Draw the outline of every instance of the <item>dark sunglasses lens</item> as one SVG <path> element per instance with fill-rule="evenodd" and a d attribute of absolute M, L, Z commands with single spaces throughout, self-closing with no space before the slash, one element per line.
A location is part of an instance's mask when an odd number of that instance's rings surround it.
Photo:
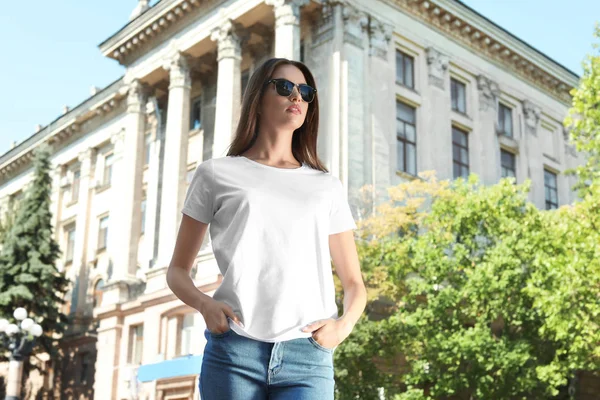
<path fill-rule="evenodd" d="M 292 92 L 293 88 L 293 84 L 291 82 L 284 80 L 280 80 L 276 82 L 276 87 L 278 94 L 282 95 L 283 96 L 289 96 Z"/>
<path fill-rule="evenodd" d="M 299 85 L 301 97 L 306 102 L 311 102 L 314 98 L 314 89 L 311 87 L 307 85 Z"/>

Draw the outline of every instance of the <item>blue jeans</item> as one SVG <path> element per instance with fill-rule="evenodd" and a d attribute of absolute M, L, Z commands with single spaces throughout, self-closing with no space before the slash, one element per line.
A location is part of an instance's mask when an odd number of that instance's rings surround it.
<path fill-rule="evenodd" d="M 333 350 L 322 346 L 311 337 L 295 339 L 273 343 L 258 341 L 240 335 L 230 329 L 226 333 L 216 334 L 205 329 L 204 334 L 207 340 L 202 361 L 199 383 L 201 400 L 334 400 L 334 385 Z"/>

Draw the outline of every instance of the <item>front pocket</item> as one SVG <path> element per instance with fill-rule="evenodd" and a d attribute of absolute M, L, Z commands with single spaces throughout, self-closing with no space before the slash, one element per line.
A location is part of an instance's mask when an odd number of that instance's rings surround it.
<path fill-rule="evenodd" d="M 324 351 L 328 353 L 332 353 L 334 349 L 330 349 L 325 347 L 321 345 L 311 336 L 312 337 L 308 337 L 309 342 L 313 344 L 316 348 L 322 351 Z"/>
<path fill-rule="evenodd" d="M 222 338 L 227 336 L 232 333 L 232 331 L 231 326 L 226 332 L 220 333 L 214 333 L 207 329 L 211 337 L 216 338 Z"/>

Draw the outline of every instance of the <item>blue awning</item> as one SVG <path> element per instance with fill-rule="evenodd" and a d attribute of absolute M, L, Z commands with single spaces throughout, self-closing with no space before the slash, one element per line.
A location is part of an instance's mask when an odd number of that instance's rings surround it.
<path fill-rule="evenodd" d="M 141 365 L 138 370 L 138 380 L 142 382 L 155 381 L 153 380 L 195 374 L 199 374 L 201 369 L 202 359 L 202 355 L 189 355 L 152 364 Z"/>

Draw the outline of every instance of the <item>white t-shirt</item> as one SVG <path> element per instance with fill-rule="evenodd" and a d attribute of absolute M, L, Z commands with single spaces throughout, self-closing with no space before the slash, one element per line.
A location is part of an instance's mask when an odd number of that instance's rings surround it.
<path fill-rule="evenodd" d="M 269 166 L 242 156 L 227 156 L 207 160 L 199 164 L 194 174 L 186 195 L 182 212 L 199 221 L 210 224 L 209 228 L 213 251 L 223 280 L 212 297 L 229 305 L 245 327 L 229 320 L 230 328 L 240 335 L 265 342 L 275 342 L 311 336 L 311 332 L 300 331 L 303 327 L 318 320 L 338 317 L 329 246 L 329 235 L 357 228 L 338 177 L 312 168 L 307 164 L 290 169 Z"/>

